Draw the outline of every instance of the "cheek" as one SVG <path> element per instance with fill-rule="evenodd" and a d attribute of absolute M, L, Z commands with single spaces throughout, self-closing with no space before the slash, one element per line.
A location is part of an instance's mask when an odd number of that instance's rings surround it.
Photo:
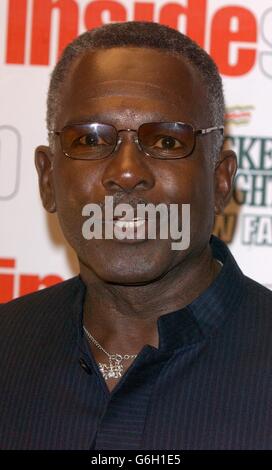
<path fill-rule="evenodd" d="M 185 203 L 195 205 L 199 204 L 204 206 L 209 204 L 213 194 L 213 175 L 211 169 L 205 164 L 201 165 L 195 160 L 174 162 L 172 167 L 165 167 L 160 173 L 157 178 L 157 187 L 161 187 L 160 192 L 164 193 L 169 203 Z"/>
<path fill-rule="evenodd" d="M 201 238 L 207 237 L 212 231 L 214 215 L 213 176 L 211 168 L 206 165 L 200 165 L 195 160 L 189 161 L 179 162 L 174 171 L 165 171 L 161 183 L 162 192 L 166 195 L 167 203 L 175 203 L 180 205 L 180 214 L 181 212 L 181 204 L 190 204 L 190 224 L 192 241 Z"/>
<path fill-rule="evenodd" d="M 58 161 L 54 168 L 54 172 L 53 176 L 57 205 L 60 208 L 68 207 L 69 208 L 78 208 L 82 209 L 83 205 L 89 202 L 95 202 L 100 200 L 99 180 L 101 181 L 101 167 L 93 162 L 66 159 L 63 161 Z"/>
<path fill-rule="evenodd" d="M 86 203 L 102 201 L 99 187 L 97 182 L 100 181 L 98 168 L 90 165 L 90 163 L 85 161 L 76 161 L 68 160 L 55 163 L 53 176 L 56 205 L 58 218 L 64 234 L 68 242 L 74 247 L 82 242 L 82 225 L 85 219 L 82 215 L 82 210 Z"/>

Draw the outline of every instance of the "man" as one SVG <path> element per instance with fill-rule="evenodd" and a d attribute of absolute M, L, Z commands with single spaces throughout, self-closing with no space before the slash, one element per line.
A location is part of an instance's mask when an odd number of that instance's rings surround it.
<path fill-rule="evenodd" d="M 1 338 L 0 447 L 6 449 L 272 449 L 271 372 L 272 345 L 270 341 L 272 296 L 270 291 L 243 275 L 226 245 L 212 234 L 215 215 L 223 210 L 229 199 L 236 168 L 236 154 L 222 148 L 224 104 L 221 79 L 211 58 L 189 38 L 165 26 L 153 23 L 130 22 L 107 25 L 79 36 L 64 52 L 52 75 L 48 96 L 48 118 L 49 146 L 38 146 L 35 159 L 43 205 L 48 212 L 57 212 L 64 235 L 78 255 L 80 275 L 50 288 L 22 297 L 0 307 Z M 172 250 L 171 238 L 98 238 L 83 237 L 84 207 L 92 202 L 102 209 L 104 226 L 111 221 L 118 234 L 118 227 L 134 233 L 142 221 L 136 218 L 106 217 L 106 197 L 112 196 L 114 208 L 120 203 L 128 204 L 134 209 L 140 204 L 167 205 L 178 204 L 180 216 L 184 204 L 190 204 L 190 243 L 186 249 Z"/>

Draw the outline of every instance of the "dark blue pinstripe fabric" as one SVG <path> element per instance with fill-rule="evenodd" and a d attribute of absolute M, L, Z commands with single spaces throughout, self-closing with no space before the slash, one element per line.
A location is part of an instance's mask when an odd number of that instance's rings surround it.
<path fill-rule="evenodd" d="M 113 391 L 109 392 L 82 334 L 82 305 L 86 289 L 79 276 L 42 291 L 22 297 L 0 307 L 0 449 L 141 449 L 183 450 L 188 449 L 272 449 L 272 293 L 257 283 L 243 275 L 226 245 L 213 235 L 211 242 L 213 255 L 224 263 L 221 271 L 210 287 L 186 308 L 163 315 L 158 319 L 159 337 L 159 349 L 146 345 Z"/>

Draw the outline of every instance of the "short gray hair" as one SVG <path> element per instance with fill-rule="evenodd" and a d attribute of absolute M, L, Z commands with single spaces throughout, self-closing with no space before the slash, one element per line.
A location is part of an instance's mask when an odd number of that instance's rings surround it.
<path fill-rule="evenodd" d="M 196 69 L 206 89 L 207 97 L 207 116 L 212 126 L 218 126 L 223 125 L 225 107 L 222 80 L 215 63 L 208 53 L 189 37 L 176 30 L 162 24 L 150 22 L 131 21 L 119 23 L 112 23 L 84 32 L 67 45 L 62 54 L 52 73 L 47 98 L 47 128 L 51 129 L 55 128 L 57 116 L 61 106 L 61 100 L 62 86 L 69 72 L 69 68 L 74 60 L 88 50 L 130 46 L 155 49 L 181 56 Z M 215 132 L 212 160 L 215 163 L 223 143 L 223 138 L 221 132 Z M 49 134 L 49 143 L 53 146 L 52 134 Z"/>

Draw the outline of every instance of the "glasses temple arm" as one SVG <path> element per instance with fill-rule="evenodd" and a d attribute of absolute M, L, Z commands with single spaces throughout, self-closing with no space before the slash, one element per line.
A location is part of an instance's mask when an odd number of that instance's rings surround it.
<path fill-rule="evenodd" d="M 222 131 L 223 134 L 224 130 L 224 126 L 214 126 L 216 127 L 212 127 L 204 129 L 200 129 L 196 130 L 197 135 L 198 134 L 200 134 L 204 135 L 216 130 L 218 130 Z"/>

